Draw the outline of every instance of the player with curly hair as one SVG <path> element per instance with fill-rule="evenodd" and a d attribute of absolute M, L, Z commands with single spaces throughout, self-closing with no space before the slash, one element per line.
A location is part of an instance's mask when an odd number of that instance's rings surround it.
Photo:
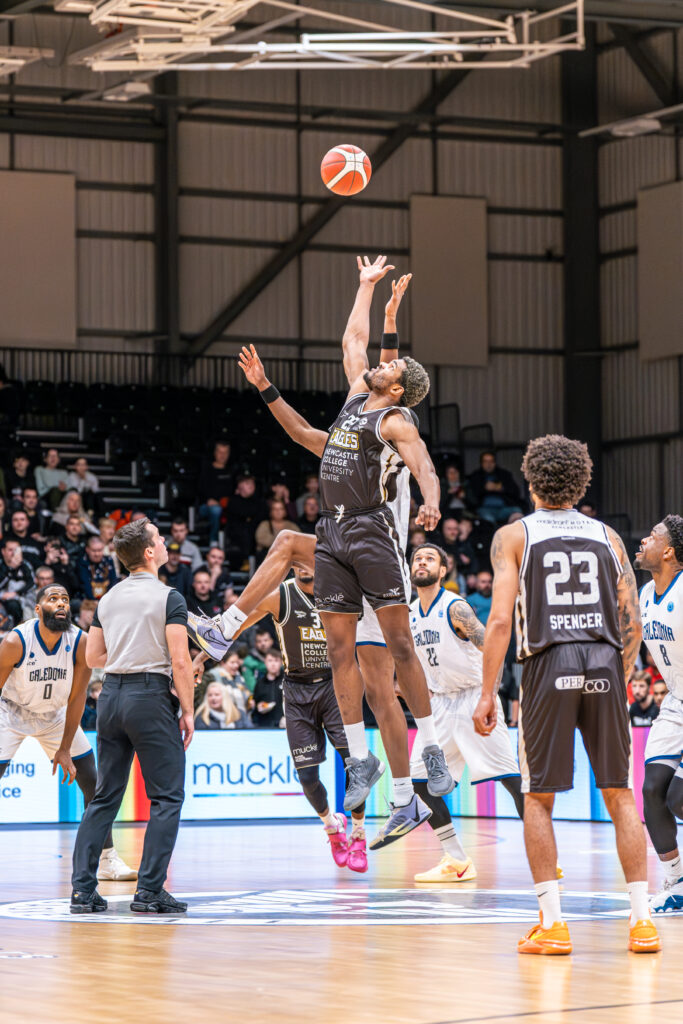
<path fill-rule="evenodd" d="M 642 634 L 635 577 L 620 536 L 600 521 L 582 515 L 572 507 L 582 498 L 590 480 L 592 464 L 585 444 L 559 435 L 550 435 L 530 441 L 522 465 L 535 510 L 521 521 L 502 527 L 495 535 L 491 551 L 494 579 L 493 599 L 484 640 L 482 694 L 473 716 L 475 728 L 481 735 L 492 735 L 497 718 L 496 684 L 509 642 L 513 613 L 516 608 L 518 658 L 524 663 L 519 714 L 519 760 L 524 798 L 524 827 L 526 850 L 539 901 L 540 921 L 517 943 L 520 954 L 570 954 L 572 946 L 567 926 L 562 920 L 558 882 L 556 877 L 557 849 L 551 820 L 555 793 L 573 788 L 575 729 L 579 728 L 595 777 L 616 830 L 617 846 L 631 901 L 629 949 L 639 953 L 658 951 L 661 944 L 648 907 L 645 834 L 629 784 L 631 742 L 625 688 L 638 652 Z"/>
<path fill-rule="evenodd" d="M 650 907 L 653 912 L 683 911 L 683 870 L 677 842 L 677 818 L 683 818 L 683 665 L 683 516 L 668 515 L 642 540 L 635 562 L 636 568 L 650 572 L 653 578 L 640 591 L 640 606 L 644 640 L 669 690 L 649 733 L 645 754 L 645 775 L 643 789 L 643 803 L 646 826 L 665 872 L 662 888 L 651 900 Z"/>

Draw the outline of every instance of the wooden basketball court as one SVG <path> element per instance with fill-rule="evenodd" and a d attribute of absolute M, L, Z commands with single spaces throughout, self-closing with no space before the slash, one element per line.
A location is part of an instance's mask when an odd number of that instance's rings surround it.
<path fill-rule="evenodd" d="M 640 957 L 626 952 L 628 907 L 610 825 L 560 822 L 557 829 L 565 875 L 563 905 L 576 951 L 570 958 L 519 957 L 515 940 L 532 925 L 536 912 L 519 821 L 462 819 L 455 824 L 479 870 L 478 882 L 439 888 L 414 885 L 412 875 L 439 860 L 438 846 L 427 827 L 371 857 L 366 876 L 335 867 L 320 827 L 311 823 L 183 825 L 172 864 L 169 890 L 188 896 L 191 906 L 187 917 L 138 918 L 127 910 L 134 883 L 100 883 L 101 894 L 113 898 L 107 915 L 84 919 L 68 916 L 70 856 L 75 834 L 73 828 L 0 829 L 0 1019 L 6 1024 L 17 1022 L 119 1022 L 217 1021 L 444 1024 L 486 1021 L 589 1024 L 659 1024 L 680 1019 L 683 1008 L 683 915 L 660 921 L 664 952 Z M 124 825 L 115 831 L 116 845 L 127 862 L 138 863 L 144 828 Z M 650 879 L 658 879 L 656 858 L 651 851 Z"/>

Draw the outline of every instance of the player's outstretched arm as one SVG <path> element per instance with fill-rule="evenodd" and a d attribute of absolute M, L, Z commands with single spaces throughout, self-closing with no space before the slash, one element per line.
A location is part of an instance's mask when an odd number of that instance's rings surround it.
<path fill-rule="evenodd" d="M 328 433 L 315 428 L 280 396 L 276 395 L 272 400 L 267 401 L 268 409 L 286 432 L 290 438 L 316 455 L 322 456 L 328 437 Z M 254 346 L 244 347 L 239 356 L 239 364 L 247 379 L 261 392 L 265 392 L 272 386 L 266 375 L 261 361 Z"/>
<path fill-rule="evenodd" d="M 621 565 L 622 573 L 617 585 L 617 597 L 620 629 L 623 647 L 622 658 L 625 678 L 628 683 L 635 664 L 642 640 L 642 627 L 637 586 L 633 569 L 621 537 L 611 528 L 607 527 L 609 539 Z"/>
<path fill-rule="evenodd" d="M 346 326 L 342 341 L 344 368 L 350 388 L 350 396 L 368 389 L 362 377 L 369 366 L 367 356 L 370 331 L 370 311 L 375 285 L 394 267 L 386 264 L 387 257 L 379 255 L 372 264 L 368 258 L 358 256 L 357 261 L 360 277 L 359 287 L 354 304 Z"/>
<path fill-rule="evenodd" d="M 428 531 L 435 529 L 441 516 L 439 508 L 440 502 L 440 483 L 430 456 L 416 426 L 401 414 L 392 413 L 384 418 L 381 427 L 381 432 L 384 439 L 393 443 L 402 459 L 418 483 L 424 502 L 419 509 L 416 522 Z"/>
<path fill-rule="evenodd" d="M 385 307 L 385 316 L 383 330 L 382 346 L 380 356 L 380 362 L 390 362 L 398 358 L 397 312 L 401 302 L 413 274 L 408 274 L 400 277 L 398 281 L 392 280 L 392 295 Z"/>
<path fill-rule="evenodd" d="M 483 677 L 482 694 L 473 715 L 473 721 L 476 732 L 485 736 L 494 730 L 497 718 L 497 704 L 496 697 L 506 653 L 509 646 L 513 614 L 519 583 L 519 566 L 524 544 L 523 528 L 518 523 L 500 528 L 494 536 L 490 556 L 494 574 L 492 604 L 485 631 L 483 654 Z"/>
<path fill-rule="evenodd" d="M 18 634 L 11 630 L 4 638 L 0 644 L 0 690 L 1 690 L 14 667 L 21 661 L 23 653 L 23 648 L 21 640 Z"/>
<path fill-rule="evenodd" d="M 76 777 L 76 768 L 70 754 L 71 746 L 82 717 L 85 706 L 88 683 L 90 679 L 90 670 L 86 661 L 86 644 L 82 635 L 76 653 L 72 685 L 67 704 L 64 729 L 60 745 L 53 759 L 53 776 L 60 765 L 64 773 L 64 782 L 67 778 L 70 786 Z"/>

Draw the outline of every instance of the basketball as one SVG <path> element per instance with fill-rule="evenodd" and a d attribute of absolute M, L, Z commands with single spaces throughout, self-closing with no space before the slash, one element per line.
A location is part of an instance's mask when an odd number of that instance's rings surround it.
<path fill-rule="evenodd" d="M 371 163 L 366 153 L 356 146 L 349 144 L 341 144 L 330 149 L 323 159 L 321 165 L 321 176 L 325 186 L 337 195 L 350 196 L 359 193 L 366 187 L 370 180 L 372 172 Z"/>

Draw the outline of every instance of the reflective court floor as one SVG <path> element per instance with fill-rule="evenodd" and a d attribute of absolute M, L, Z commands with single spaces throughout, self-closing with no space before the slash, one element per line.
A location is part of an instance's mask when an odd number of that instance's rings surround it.
<path fill-rule="evenodd" d="M 521 823 L 512 820 L 460 819 L 455 825 L 479 872 L 478 881 L 439 887 L 414 884 L 412 875 L 437 863 L 440 848 L 426 826 L 385 850 L 369 854 L 370 868 L 365 876 L 335 867 L 321 827 L 313 823 L 183 824 L 167 888 L 191 904 L 184 917 L 138 917 L 127 910 L 134 883 L 100 883 L 100 892 L 111 900 L 107 914 L 84 918 L 68 915 L 70 855 L 75 833 L 73 827 L 0 828 L 0 1020 L 5 1024 L 22 1021 L 87 1022 L 249 1021 L 253 1022 L 451 1024 L 483 1021 L 590 1024 L 661 1024 L 680 1020 L 683 1004 L 683 915 L 658 918 L 664 952 L 641 957 L 627 953 L 628 903 L 610 825 L 558 821 L 557 831 L 564 872 L 563 910 L 570 927 L 575 953 L 561 958 L 518 956 L 515 942 L 538 917 L 524 850 Z M 128 863 L 138 864 L 144 832 L 138 825 L 115 828 L 116 847 Z M 650 851 L 650 883 L 660 880 L 657 858 Z"/>

